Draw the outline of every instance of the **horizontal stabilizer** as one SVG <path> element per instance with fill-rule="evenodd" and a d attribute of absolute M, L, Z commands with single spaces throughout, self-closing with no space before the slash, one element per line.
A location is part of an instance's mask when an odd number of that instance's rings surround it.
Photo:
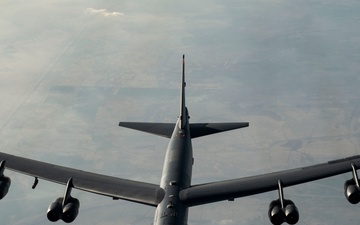
<path fill-rule="evenodd" d="M 246 122 L 239 122 L 237 123 L 198 123 L 190 124 L 190 132 L 191 138 L 195 138 L 213 134 L 231 130 L 247 127 L 250 125 Z M 175 123 L 164 123 L 132 122 L 120 122 L 119 125 L 120 126 L 136 130 L 153 134 L 164 137 L 171 138 L 175 125 Z"/>
<path fill-rule="evenodd" d="M 241 128 L 248 127 L 250 123 L 246 122 L 240 122 L 236 123 L 198 123 L 190 124 L 190 130 L 191 138 L 195 138 L 208 135 L 222 132 Z"/>
<path fill-rule="evenodd" d="M 149 133 L 164 137 L 171 138 L 175 125 L 175 123 L 155 123 L 137 122 L 120 122 L 119 125 L 120 126 L 132 129 Z"/>

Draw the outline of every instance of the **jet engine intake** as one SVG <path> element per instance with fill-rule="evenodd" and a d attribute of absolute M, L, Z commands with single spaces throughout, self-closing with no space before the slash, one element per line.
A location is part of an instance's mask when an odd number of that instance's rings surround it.
<path fill-rule="evenodd" d="M 285 222 L 285 215 L 282 209 L 281 204 L 279 199 L 277 200 L 275 200 L 270 203 L 269 208 L 268 215 L 271 223 L 275 225 L 279 225 Z"/>
<path fill-rule="evenodd" d="M 271 202 L 269 206 L 268 216 L 272 224 L 276 225 L 280 225 L 285 222 L 292 225 L 297 223 L 299 220 L 299 213 L 297 208 L 294 203 L 290 200 L 284 199 L 284 208 L 282 208 L 281 203 L 282 202 L 278 199 Z"/>
<path fill-rule="evenodd" d="M 299 213 L 297 208 L 294 203 L 290 200 L 285 200 L 285 205 L 286 205 L 284 209 L 285 217 L 287 219 L 285 219 L 287 223 L 292 225 L 297 223 L 299 220 Z"/>
<path fill-rule="evenodd" d="M 62 220 L 67 223 L 69 223 L 73 222 L 76 218 L 78 214 L 80 205 L 80 203 L 78 199 L 71 197 L 68 201 L 68 202 L 63 208 Z"/>
<path fill-rule="evenodd" d="M 63 203 L 63 197 L 59 197 L 61 198 L 57 198 L 53 203 L 51 203 L 47 211 L 47 217 L 49 221 L 54 222 L 58 221 L 62 216 L 63 212 L 62 201 Z"/>
<path fill-rule="evenodd" d="M 349 179 L 351 180 L 347 180 L 344 185 L 344 193 L 347 200 L 352 204 L 356 204 L 360 202 L 360 191 L 355 182 L 353 179 Z"/>

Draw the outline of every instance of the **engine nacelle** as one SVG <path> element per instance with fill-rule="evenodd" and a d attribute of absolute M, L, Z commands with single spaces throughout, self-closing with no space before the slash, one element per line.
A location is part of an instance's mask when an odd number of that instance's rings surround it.
<path fill-rule="evenodd" d="M 282 209 L 281 205 L 280 200 L 275 200 L 270 203 L 269 208 L 268 215 L 271 223 L 275 225 L 279 225 L 285 222 L 285 215 Z"/>
<path fill-rule="evenodd" d="M 52 203 L 51 203 L 47 211 L 47 217 L 49 221 L 54 222 L 58 221 L 62 216 L 63 212 L 63 206 L 62 208 L 63 198 L 61 197 L 57 199 Z"/>
<path fill-rule="evenodd" d="M 294 203 L 290 200 L 285 200 L 285 205 L 286 205 L 284 209 L 285 217 L 285 219 L 287 223 L 292 225 L 297 223 L 299 220 L 299 213 L 297 208 Z"/>
<path fill-rule="evenodd" d="M 11 180 L 10 178 L 3 175 L 0 178 L 0 199 L 4 198 L 8 192 L 9 188 L 11 184 Z"/>
<path fill-rule="evenodd" d="M 78 199 L 71 197 L 68 202 L 63 208 L 62 220 L 67 223 L 69 223 L 73 222 L 76 218 L 78 214 L 80 205 L 80 203 Z"/>
<path fill-rule="evenodd" d="M 358 187 L 356 185 L 354 180 L 352 179 L 348 180 L 347 180 L 344 185 L 344 193 L 347 200 L 352 204 L 356 204 L 360 202 L 360 191 Z"/>
<path fill-rule="evenodd" d="M 79 200 L 70 196 L 70 197 L 65 206 L 63 206 L 63 202 L 64 198 L 62 197 L 58 198 L 52 203 L 50 205 L 47 212 L 47 217 L 49 221 L 54 222 L 59 221 L 57 220 L 62 219 L 64 222 L 69 223 L 73 222 L 76 218 L 78 214 L 79 210 L 80 203 Z"/>
<path fill-rule="evenodd" d="M 292 225 L 295 224 L 299 221 L 299 213 L 297 208 L 294 203 L 290 200 L 288 200 L 284 199 L 284 208 L 282 208 L 280 200 L 279 199 L 271 202 L 269 206 L 268 216 L 272 224 L 277 225 L 279 225 L 285 222 Z"/>

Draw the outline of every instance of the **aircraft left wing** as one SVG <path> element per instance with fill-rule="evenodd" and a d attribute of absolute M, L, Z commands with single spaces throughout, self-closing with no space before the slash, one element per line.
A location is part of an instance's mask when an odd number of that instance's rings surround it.
<path fill-rule="evenodd" d="M 164 196 L 164 190 L 159 187 L 158 185 L 118 178 L 104 175 L 97 174 L 75 169 L 55 165 L 21 157 L 19 157 L 0 152 L 0 161 L 5 160 L 5 168 L 31 176 L 42 179 L 61 184 L 65 186 L 70 178 L 72 179 L 73 188 L 118 199 L 121 199 L 139 203 L 151 206 L 157 206 Z"/>
<path fill-rule="evenodd" d="M 360 155 L 350 157 L 311 166 L 288 170 L 249 177 L 217 182 L 195 185 L 181 191 L 179 196 L 182 201 L 189 206 L 194 206 L 225 200 L 232 200 L 236 198 L 258 194 L 279 189 L 278 183 L 280 180 L 284 188 L 285 187 L 299 184 L 321 179 L 337 175 L 348 172 L 353 171 L 351 164 L 353 164 L 355 168 L 360 168 Z"/>

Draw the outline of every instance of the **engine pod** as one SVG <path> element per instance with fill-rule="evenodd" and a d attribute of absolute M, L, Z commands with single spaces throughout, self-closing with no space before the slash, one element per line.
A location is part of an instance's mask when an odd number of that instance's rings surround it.
<path fill-rule="evenodd" d="M 63 198 L 61 197 L 57 199 L 52 203 L 50 205 L 47 212 L 47 217 L 49 221 L 54 222 L 58 221 L 62 216 L 63 209 L 62 206 Z"/>
<path fill-rule="evenodd" d="M 78 214 L 80 205 L 80 203 L 78 199 L 71 197 L 68 201 L 68 203 L 63 207 L 62 220 L 67 223 L 69 223 L 73 222 L 76 218 Z"/>

